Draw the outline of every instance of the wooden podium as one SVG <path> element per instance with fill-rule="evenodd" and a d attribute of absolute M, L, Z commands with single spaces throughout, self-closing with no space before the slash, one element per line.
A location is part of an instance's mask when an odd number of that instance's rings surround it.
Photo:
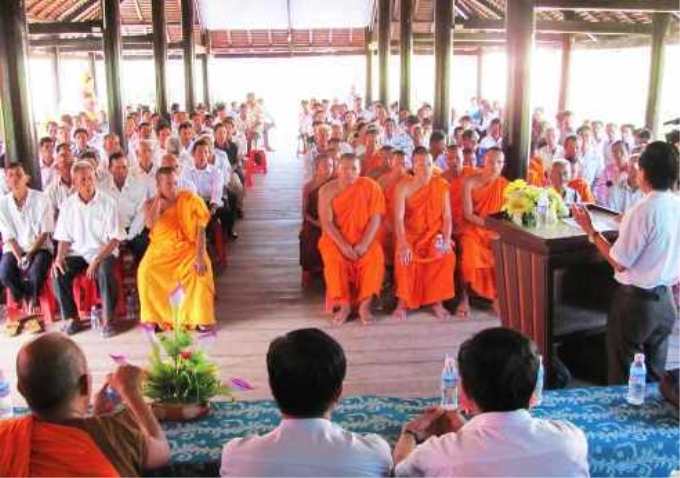
<path fill-rule="evenodd" d="M 496 268 L 496 281 L 502 325 L 522 333 L 534 341 L 543 357 L 546 373 L 546 383 L 552 383 L 554 345 L 556 338 L 580 329 L 604 325 L 609 304 L 608 294 L 612 278 L 611 271 L 594 245 L 589 242 L 584 232 L 569 218 L 554 225 L 531 229 L 520 226 L 496 216 L 488 216 L 486 220 L 486 226 L 499 234 L 493 245 Z M 597 206 L 589 206 L 597 230 L 601 231 L 610 241 L 616 239 L 618 226 L 614 219 L 615 213 Z M 593 292 L 590 302 L 581 299 L 588 291 Z"/>

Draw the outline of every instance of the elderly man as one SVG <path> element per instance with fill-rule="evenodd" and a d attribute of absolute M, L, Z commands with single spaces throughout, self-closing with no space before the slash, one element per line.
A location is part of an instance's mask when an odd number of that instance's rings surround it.
<path fill-rule="evenodd" d="M 628 162 L 625 174 L 622 174 L 610 189 L 609 193 L 607 206 L 611 209 L 622 214 L 631 209 L 643 196 L 640 186 L 640 182 L 639 163 L 640 155 L 633 155 L 628 158 Z"/>
<path fill-rule="evenodd" d="M 105 385 L 96 393 L 91 412 L 92 380 L 85 355 L 75 342 L 60 333 L 49 333 L 25 344 L 19 352 L 16 364 L 19 390 L 30 408 L 30 413 L 18 418 L 0 421 L 0 476 L 26 477 L 33 476 L 142 476 L 143 471 L 167 465 L 170 458 L 170 448 L 160 425 L 141 395 L 142 369 L 129 365 L 121 366 L 113 373 L 107 375 Z M 106 389 L 115 391 L 116 399 L 111 398 Z M 124 407 L 114 411 L 121 401 Z"/>
<path fill-rule="evenodd" d="M 568 185 L 571 179 L 571 165 L 566 159 L 557 158 L 552 161 L 550 168 L 549 178 L 551 187 L 562 197 L 564 204 L 568 206 L 580 203 L 581 199 L 577 191 L 570 187 Z"/>
<path fill-rule="evenodd" d="M 3 254 L 0 263 L 0 282 L 9 289 L 14 300 L 19 303 L 25 302 L 25 310 L 29 316 L 38 310 L 40 293 L 47 277 L 52 256 L 52 247 L 50 236 L 54 229 L 54 218 L 50 204 L 43 192 L 27 188 L 29 179 L 20 163 L 15 163 L 4 168 L 11 193 L 0 198 L 0 232 L 3 242 Z"/>
<path fill-rule="evenodd" d="M 380 291 L 384 274 L 384 257 L 377 235 L 385 208 L 384 196 L 380 187 L 374 180 L 359 176 L 361 162 L 352 154 L 343 154 L 339 166 L 338 179 L 331 181 L 321 188 L 319 195 L 319 213 L 322 230 L 322 236 L 318 246 L 324 263 L 324 274 L 326 285 L 327 305 L 337 308 L 333 318 L 335 324 L 342 324 L 349 318 L 353 305 L 358 305 L 359 320 L 368 325 L 373 319 L 371 311 L 372 300 Z"/>
<path fill-rule="evenodd" d="M 115 133 L 109 133 L 104 135 L 102 145 L 99 156 L 100 156 L 99 167 L 100 169 L 105 170 L 108 168 L 108 161 L 110 156 L 115 153 L 121 151 L 120 137 Z"/>
<path fill-rule="evenodd" d="M 432 305 L 435 315 L 441 319 L 447 319 L 451 316 L 442 303 L 454 296 L 454 278 L 455 256 L 451 244 L 452 230 L 451 213 L 448 182 L 439 176 L 433 176 L 433 167 L 432 156 L 422 147 L 415 149 L 412 157 L 414 176 L 400 181 L 395 194 L 394 220 L 396 244 L 395 274 L 399 304 L 393 315 L 398 321 L 406 318 L 407 310 L 417 309 L 425 305 Z"/>
<path fill-rule="evenodd" d="M 259 476 L 264 477 L 287 476 L 319 476 L 372 477 L 389 476 L 392 468 L 389 446 L 385 440 L 377 435 L 362 435 L 350 432 L 332 422 L 331 415 L 341 396 L 347 367 L 345 355 L 340 343 L 319 329 L 299 329 L 277 338 L 270 345 L 266 359 L 271 391 L 283 418 L 276 429 L 264 435 L 233 439 L 223 447 L 220 475 L 224 477 Z"/>
<path fill-rule="evenodd" d="M 155 162 L 153 144 L 147 140 L 139 140 L 136 146 L 136 155 L 137 163 L 129 168 L 130 175 L 138 181 L 148 186 L 155 182 L 155 175 L 157 168 Z"/>
<path fill-rule="evenodd" d="M 56 175 L 48 186 L 43 185 L 47 199 L 48 199 L 53 210 L 55 218 L 57 217 L 62 204 L 73 192 L 71 170 L 73 163 L 73 158 L 68 152 L 62 152 L 56 155 L 55 164 Z"/>
<path fill-rule="evenodd" d="M 72 289 L 73 281 L 78 274 L 85 272 L 89 279 L 96 280 L 103 304 L 102 317 L 103 321 L 102 334 L 106 338 L 115 334 L 112 324 L 118 293 L 118 287 L 114 275 L 114 268 L 118 253 L 118 244 L 126 238 L 125 231 L 121 225 L 119 210 L 115 200 L 96 188 L 94 167 L 88 162 L 80 161 L 73 166 L 74 185 L 76 192 L 67 199 L 62 206 L 53 237 L 58 243 L 57 255 L 53 266 L 54 286 L 63 319 L 68 321 L 65 330 L 70 336 L 84 329 L 83 323 L 79 320 Z"/>
<path fill-rule="evenodd" d="M 468 422 L 457 412 L 435 407 L 405 424 L 394 451 L 395 473 L 396 477 L 445 476 L 550 476 L 589 477 L 588 446 L 584 432 L 570 422 L 533 418 L 529 410 L 538 377 L 539 358 L 534 344 L 520 333 L 504 328 L 491 328 L 480 332 L 462 344 L 458 354 L 458 366 L 461 379 L 459 387 L 461 408 L 470 411 L 473 416 Z"/>

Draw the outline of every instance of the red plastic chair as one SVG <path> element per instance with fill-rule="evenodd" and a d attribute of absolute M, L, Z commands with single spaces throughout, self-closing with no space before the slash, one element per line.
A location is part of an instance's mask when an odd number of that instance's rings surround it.
<path fill-rule="evenodd" d="M 209 235 L 209 239 L 214 248 L 216 258 L 212 258 L 214 263 L 220 268 L 224 268 L 228 265 L 227 254 L 227 249 L 228 247 L 224 240 L 221 222 L 217 219 L 213 224 Z"/>
<path fill-rule="evenodd" d="M 246 171 L 249 171 L 253 174 L 267 174 L 267 159 L 265 151 L 257 149 L 253 149 L 248 155 L 246 162 Z"/>
<path fill-rule="evenodd" d="M 82 318 L 88 317 L 93 306 L 101 306 L 102 302 L 97 285 L 96 280 L 90 279 L 86 276 L 84 271 L 75 277 L 73 283 L 73 294 L 79 316 Z M 116 306 L 115 315 L 118 317 L 126 317 L 126 293 L 123 282 L 123 273 L 121 260 L 119 258 L 114 269 L 114 275 L 119 291 Z"/>
<path fill-rule="evenodd" d="M 52 288 L 50 276 L 45 281 L 39 299 L 39 313 L 44 319 L 45 324 L 53 323 L 59 312 L 57 301 Z M 14 300 L 9 289 L 6 289 L 6 316 L 9 321 L 15 320 L 25 315 L 25 311 L 23 305 Z"/>

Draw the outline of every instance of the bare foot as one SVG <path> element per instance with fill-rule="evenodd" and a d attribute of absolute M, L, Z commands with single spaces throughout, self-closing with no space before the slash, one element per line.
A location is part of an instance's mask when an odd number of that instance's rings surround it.
<path fill-rule="evenodd" d="M 451 314 L 448 311 L 442 304 L 441 302 L 433 305 L 432 309 L 436 317 L 441 320 L 451 320 L 452 318 Z"/>
<path fill-rule="evenodd" d="M 340 308 L 333 314 L 333 318 L 332 322 L 336 325 L 341 325 L 345 323 L 349 317 L 351 312 L 351 308 L 349 304 L 345 304 L 340 306 Z"/>
<path fill-rule="evenodd" d="M 463 294 L 459 303 L 456 309 L 456 316 L 463 318 L 468 318 L 470 314 L 470 309 L 469 300 L 467 294 Z"/>
<path fill-rule="evenodd" d="M 371 298 L 364 300 L 360 305 L 358 312 L 360 320 L 363 325 L 369 325 L 374 322 L 374 318 L 372 314 L 371 308 L 372 300 Z"/>
<path fill-rule="evenodd" d="M 407 316 L 407 310 L 404 306 L 400 304 L 397 308 L 392 314 L 392 319 L 393 317 L 396 321 L 400 321 L 400 322 L 405 320 Z"/>

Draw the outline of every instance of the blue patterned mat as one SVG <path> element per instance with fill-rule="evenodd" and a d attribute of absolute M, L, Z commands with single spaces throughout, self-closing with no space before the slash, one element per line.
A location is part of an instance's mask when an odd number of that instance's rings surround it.
<path fill-rule="evenodd" d="M 680 468 L 680 440 L 678 411 L 663 401 L 655 386 L 650 386 L 645 404 L 638 408 L 625 402 L 626 387 L 593 387 L 545 392 L 543 404 L 532 411 L 533 416 L 569 420 L 584 430 L 588 438 L 590 472 L 592 476 L 618 476 L 622 477 L 643 476 L 668 477 L 673 470 Z M 209 417 L 193 422 L 163 424 L 172 446 L 173 462 L 171 468 L 160 471 L 159 475 L 192 476 L 201 475 L 218 476 L 221 448 L 230 438 L 265 433 L 276 427 L 280 419 L 276 406 L 271 400 L 230 403 L 215 403 Z M 334 421 L 349 430 L 361 433 L 378 433 L 394 445 L 403 423 L 429 406 L 437 403 L 438 399 L 407 399 L 362 396 L 343 399 L 333 415 Z"/>

